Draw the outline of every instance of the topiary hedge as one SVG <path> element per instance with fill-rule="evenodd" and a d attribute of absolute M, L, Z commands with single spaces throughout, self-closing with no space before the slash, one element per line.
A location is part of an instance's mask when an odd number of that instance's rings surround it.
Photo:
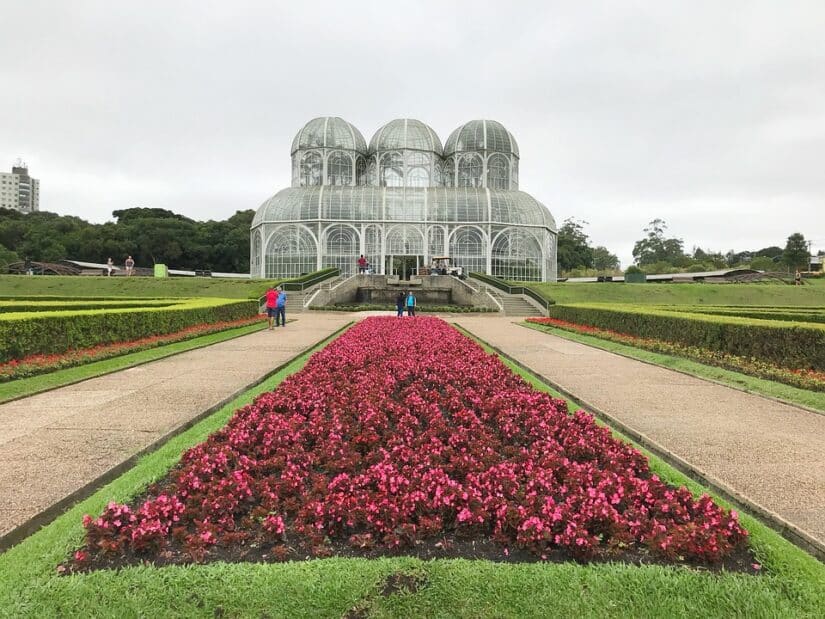
<path fill-rule="evenodd" d="M 129 341 L 154 335 L 168 334 L 194 325 L 236 320 L 256 315 L 258 311 L 257 302 L 248 300 L 209 298 L 183 299 L 168 307 L 148 307 L 121 309 L 45 311 L 24 313 L 17 312 L 0 314 L 0 363 L 34 354 L 57 354 L 73 349 L 90 347 L 100 344 Z"/>
<path fill-rule="evenodd" d="M 736 355 L 768 361 L 783 367 L 796 368 L 825 369 L 825 325 L 800 321 L 796 322 L 680 312 L 633 305 L 608 306 L 575 304 L 571 305 L 556 305 L 549 308 L 549 316 L 572 322 L 611 330 L 626 334 L 695 346 Z"/>

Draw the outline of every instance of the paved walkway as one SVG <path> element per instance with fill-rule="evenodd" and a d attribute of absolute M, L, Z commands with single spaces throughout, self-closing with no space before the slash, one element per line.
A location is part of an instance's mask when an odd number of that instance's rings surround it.
<path fill-rule="evenodd" d="M 285 328 L 255 333 L 23 399 L 0 405 L 0 537 L 76 491 L 206 411 L 257 382 L 268 373 L 346 324 L 352 317 L 348 314 L 305 312 Z"/>
<path fill-rule="evenodd" d="M 783 518 L 825 545 L 825 416 L 641 362 L 520 326 L 517 319 L 456 316 L 453 321 L 588 404 L 604 412 L 673 453 L 719 482 Z"/>

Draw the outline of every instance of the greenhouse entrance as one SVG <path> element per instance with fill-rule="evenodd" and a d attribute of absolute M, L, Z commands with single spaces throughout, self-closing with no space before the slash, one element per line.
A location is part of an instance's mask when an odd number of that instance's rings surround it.
<path fill-rule="evenodd" d="M 423 256 L 417 255 L 410 255 L 392 256 L 387 256 L 386 269 L 386 273 L 390 275 L 396 275 L 403 280 L 409 280 L 411 276 L 416 275 L 423 262 Z"/>

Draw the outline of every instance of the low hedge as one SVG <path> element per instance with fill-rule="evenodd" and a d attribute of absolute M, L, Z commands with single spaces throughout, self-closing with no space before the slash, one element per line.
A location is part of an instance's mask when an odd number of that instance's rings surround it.
<path fill-rule="evenodd" d="M 417 312 L 430 313 L 482 313 L 497 312 L 498 310 L 485 307 L 449 305 L 420 305 L 415 308 Z M 381 311 L 394 312 L 398 310 L 395 306 L 376 304 L 338 304 L 330 306 L 310 306 L 310 310 L 331 311 L 346 311 L 350 312 L 365 311 Z"/>
<path fill-rule="evenodd" d="M 658 309 L 649 306 L 623 305 L 571 304 L 550 306 L 549 316 L 575 323 L 597 327 L 636 336 L 674 342 L 771 362 L 782 367 L 825 370 L 825 325 L 820 324 L 692 313 Z"/>
<path fill-rule="evenodd" d="M 42 302 L 24 301 L 0 301 L 0 313 L 8 313 L 17 312 L 22 313 L 56 311 L 100 310 L 151 307 L 164 307 L 176 304 L 178 300 L 171 299 L 167 300 L 96 301 L 46 301 Z"/>
<path fill-rule="evenodd" d="M 779 310 L 769 309 L 756 309 L 752 310 L 742 309 L 730 309 L 730 310 L 715 308 L 697 308 L 689 310 L 692 313 L 723 316 L 736 316 L 746 318 L 796 322 L 821 323 L 825 323 L 825 312 L 813 310 L 805 311 L 783 309 Z"/>
<path fill-rule="evenodd" d="M 96 345 L 130 341 L 154 335 L 162 335 L 175 332 L 194 325 L 236 320 L 257 315 L 258 307 L 256 301 L 213 298 L 197 298 L 193 299 L 183 299 L 167 307 L 150 307 L 114 309 L 77 310 L 4 313 L 0 315 L 0 362 L 23 358 L 35 354 L 56 354 L 79 348 L 88 348 Z"/>

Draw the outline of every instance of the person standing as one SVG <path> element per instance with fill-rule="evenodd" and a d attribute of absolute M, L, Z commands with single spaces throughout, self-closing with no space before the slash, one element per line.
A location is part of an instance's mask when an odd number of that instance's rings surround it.
<path fill-rule="evenodd" d="M 285 312 L 287 296 L 280 285 L 277 289 L 278 291 L 276 304 L 275 327 L 279 326 L 279 317 L 280 319 L 280 326 L 285 328 Z"/>
<path fill-rule="evenodd" d="M 133 274 L 133 270 L 135 262 L 134 261 L 131 255 L 129 255 L 126 260 L 125 263 L 126 276 L 130 276 Z"/>
<path fill-rule="evenodd" d="M 366 273 L 367 269 L 367 261 L 364 255 L 362 254 L 357 261 L 358 268 L 359 272 L 359 274 L 363 274 Z"/>
<path fill-rule="evenodd" d="M 800 269 L 796 269 L 795 276 L 795 285 L 797 285 L 797 286 L 802 284 L 801 278 L 801 274 L 799 270 Z"/>
<path fill-rule="evenodd" d="M 406 298 L 405 292 L 399 290 L 396 300 L 397 317 L 403 317 Z"/>
<path fill-rule="evenodd" d="M 414 317 L 415 315 L 416 299 L 411 289 L 406 299 L 406 301 L 408 316 Z"/>
<path fill-rule="evenodd" d="M 276 316 L 277 310 L 278 293 L 274 288 L 270 287 L 265 294 L 266 302 L 266 310 L 268 318 L 269 330 L 273 330 L 273 322 Z"/>
<path fill-rule="evenodd" d="M 111 276 L 113 268 L 113 261 L 111 257 L 109 257 L 106 264 L 107 274 L 107 276 Z"/>

